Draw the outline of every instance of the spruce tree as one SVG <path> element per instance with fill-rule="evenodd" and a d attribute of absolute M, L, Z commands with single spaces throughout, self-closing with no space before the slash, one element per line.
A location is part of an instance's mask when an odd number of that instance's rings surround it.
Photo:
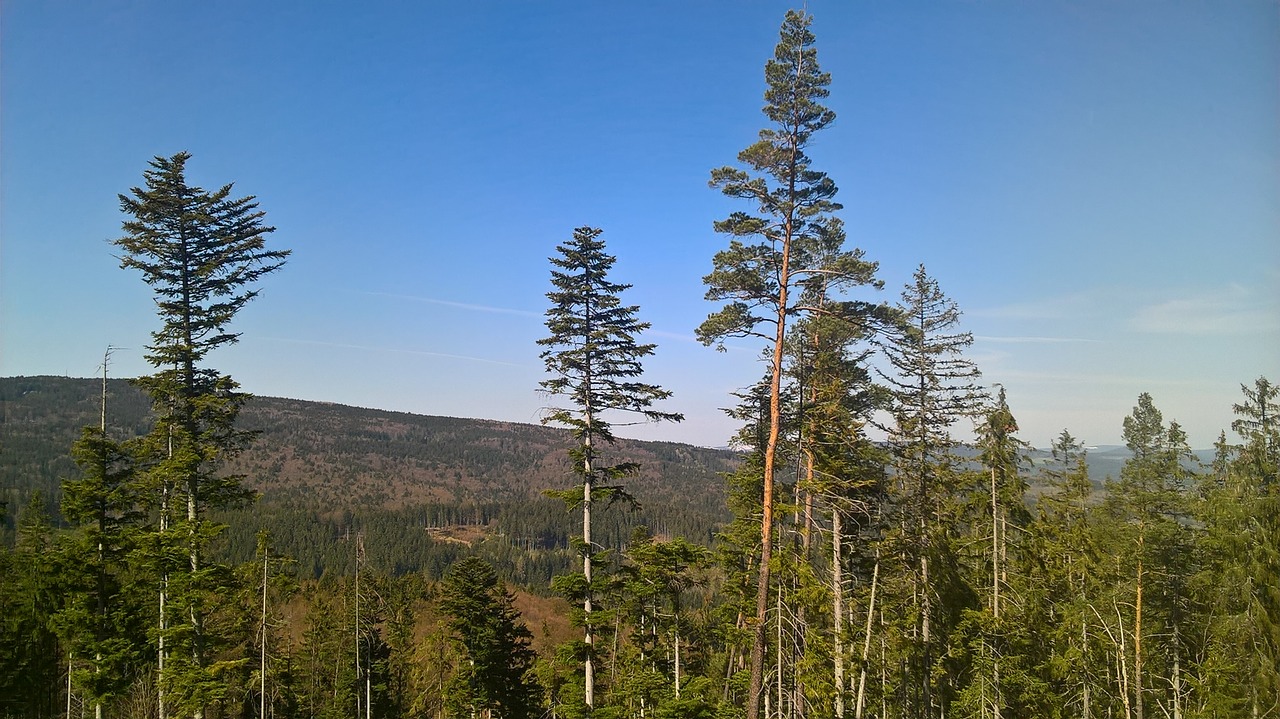
<path fill-rule="evenodd" d="M 169 704 L 199 719 L 206 706 L 224 696 L 228 689 L 219 674 L 228 668 L 214 659 L 215 642 L 204 626 L 204 617 L 217 600 L 225 569 L 209 564 L 205 548 L 221 528 L 207 519 L 208 510 L 240 504 L 251 496 L 238 477 L 219 472 L 225 460 L 247 446 L 254 434 L 236 428 L 235 419 L 248 397 L 231 378 L 204 363 L 210 352 L 239 339 L 228 327 L 237 313 L 258 294 L 257 281 L 282 267 L 289 251 L 267 249 L 265 238 L 274 228 L 265 225 L 254 197 L 233 198 L 229 184 L 211 192 L 187 183 L 185 171 L 189 153 L 181 152 L 171 157 L 155 157 L 144 175 L 145 184 L 120 197 L 121 210 L 131 218 L 123 223 L 124 236 L 114 242 L 122 250 L 121 267 L 137 270 L 153 290 L 161 327 L 152 334 L 146 357 L 156 371 L 136 381 L 150 395 L 156 423 L 143 448 L 146 477 L 150 481 L 159 523 L 157 567 L 161 583 L 160 678 L 160 716 L 164 719 Z"/>
<path fill-rule="evenodd" d="M 1082 442 L 1064 429 L 1051 445 L 1052 463 L 1041 472 L 1051 491 L 1040 496 L 1036 504 L 1038 515 L 1031 527 L 1029 541 L 1034 550 L 1031 582 L 1037 589 L 1036 596 L 1028 599 L 1028 607 L 1038 613 L 1045 644 L 1040 660 L 1043 674 L 1055 683 L 1062 698 L 1061 705 L 1070 709 L 1084 719 L 1093 719 L 1101 703 L 1098 695 L 1108 668 L 1107 655 L 1097 639 L 1097 600 L 1101 582 L 1096 549 L 1097 538 L 1092 524 L 1091 483 L 1086 462 L 1087 452 Z"/>
<path fill-rule="evenodd" d="M 135 523 L 139 521 L 133 483 L 133 458 L 98 428 L 85 428 L 72 451 L 83 472 L 82 478 L 64 482 L 63 517 L 79 527 L 65 548 L 70 586 L 55 622 L 73 654 L 83 663 L 74 676 L 76 688 L 95 706 L 95 715 L 101 718 L 104 704 L 121 695 L 127 687 L 128 671 L 142 650 L 138 639 L 146 634 L 133 607 L 124 601 L 131 582 L 126 564 L 126 553 L 132 548 Z"/>
<path fill-rule="evenodd" d="M 594 706 L 595 663 L 593 614 L 596 591 L 592 576 L 593 556 L 597 550 L 592 538 L 592 503 L 603 497 L 611 500 L 626 496 L 617 482 L 639 469 L 632 461 L 605 466 L 600 460 L 601 444 L 614 442 L 611 415 L 622 413 L 650 421 L 682 421 L 681 414 L 658 411 L 653 405 L 672 394 L 657 385 L 642 382 L 642 359 L 652 354 L 656 345 L 638 342 L 638 336 L 651 326 L 637 318 L 638 306 L 622 305 L 620 294 L 631 286 L 610 281 L 608 274 L 617 259 L 606 253 L 600 228 L 577 227 L 571 240 L 557 247 L 560 256 L 550 258 L 553 290 L 546 295 L 553 305 L 546 313 L 546 326 L 551 335 L 537 342 L 546 349 L 540 355 L 551 378 L 539 383 L 548 394 L 566 397 L 570 406 L 551 408 L 542 421 L 571 428 L 578 443 L 570 452 L 580 487 L 557 494 L 572 506 L 580 505 L 583 519 L 581 545 L 583 571 L 579 581 L 560 582 L 565 589 L 580 596 L 584 629 L 584 704 L 589 708 Z"/>
<path fill-rule="evenodd" d="M 60 713 L 59 700 L 60 690 L 64 688 L 63 661 L 69 658 L 60 649 L 56 634 L 50 628 L 51 619 L 58 608 L 60 591 L 54 531 L 44 494 L 38 490 L 31 493 L 26 504 L 17 511 L 16 541 L 13 547 L 0 552 L 0 717 L 53 717 Z"/>
<path fill-rule="evenodd" d="M 1108 535 L 1114 544 L 1109 550 L 1117 557 L 1113 602 L 1124 619 L 1115 632 L 1124 644 L 1121 694 L 1135 719 L 1144 719 L 1163 686 L 1173 686 L 1171 706 L 1183 700 L 1179 691 L 1186 654 L 1181 644 L 1186 640 L 1182 613 L 1189 563 L 1186 493 L 1189 485 L 1186 467 L 1192 460 L 1185 436 L 1175 421 L 1166 426 L 1149 393 L 1142 393 L 1132 413 L 1123 420 L 1123 437 L 1131 455 L 1123 465 L 1118 482 L 1109 483 L 1105 509 L 1110 523 Z"/>
<path fill-rule="evenodd" d="M 499 719 L 531 719 L 540 715 L 539 697 L 541 692 L 532 673 L 535 655 L 530 647 L 531 633 L 519 619 L 519 612 L 513 607 L 513 597 L 499 581 L 495 570 L 485 561 L 476 557 L 468 557 L 455 564 L 444 578 L 440 602 L 441 609 L 450 616 L 449 625 L 467 658 L 447 688 L 446 702 L 451 715 L 461 718 L 478 716 L 482 710 Z"/>
<path fill-rule="evenodd" d="M 707 300 L 727 303 L 697 328 L 699 340 L 722 348 L 726 337 L 755 337 L 771 344 L 768 432 L 762 455 L 763 486 L 761 528 L 762 551 L 759 558 L 747 717 L 758 717 L 762 689 L 774 523 L 774 485 L 783 412 L 781 401 L 788 319 L 798 311 L 820 311 L 801 302 L 804 285 L 822 280 L 828 292 L 839 294 L 860 285 L 875 284 L 876 265 L 863 259 L 861 250 L 844 250 L 843 224 L 832 214 L 841 208 L 833 199 L 838 188 L 826 174 L 812 168 L 806 151 L 814 134 L 832 124 L 836 113 L 822 105 L 831 77 L 819 69 L 810 16 L 800 11 L 787 12 L 773 58 L 766 63 L 765 114 L 771 125 L 759 132 L 759 140 L 741 152 L 737 160 L 748 169 L 724 167 L 712 171 L 711 185 L 730 197 L 749 201 L 758 214 L 739 211 L 714 224 L 716 231 L 731 236 L 729 247 L 713 256 L 713 271 L 704 278 Z"/>
<path fill-rule="evenodd" d="M 955 643 L 968 651 L 968 683 L 961 690 L 955 711 L 990 712 L 994 718 L 1034 714 L 1027 651 L 1027 622 L 1016 614 L 1028 606 L 1023 578 L 1019 574 L 1023 532 L 1028 520 L 1025 503 L 1026 483 L 1021 470 L 1027 463 L 1028 444 L 1017 438 L 1018 424 L 1008 405 L 1005 389 L 1001 386 L 993 405 L 987 408 L 976 428 L 976 444 L 982 469 L 970 497 L 970 507 L 986 507 L 971 524 L 969 532 L 976 546 L 985 547 L 985 561 L 975 563 L 971 583 L 977 588 L 984 584 L 990 589 L 983 607 L 966 611 Z"/>
<path fill-rule="evenodd" d="M 883 387 L 873 384 L 868 359 L 872 352 L 864 343 L 872 329 L 862 323 L 847 321 L 853 313 L 841 311 L 816 283 L 805 289 L 815 307 L 836 309 L 832 314 L 808 315 L 796 323 L 789 352 L 799 395 L 798 445 L 800 470 L 794 501 L 799 543 L 791 543 L 798 560 L 809 565 L 796 574 L 802 582 L 798 594 L 821 599 L 813 612 L 798 604 L 796 623 L 801 629 L 791 643 L 801 647 L 797 661 L 797 691 L 804 690 L 806 705 L 843 717 L 850 682 L 847 672 L 846 584 L 861 584 L 870 577 L 844 571 L 852 558 L 871 561 L 860 568 L 875 573 L 874 560 L 869 554 L 853 557 L 845 549 L 853 532 L 870 540 L 879 529 L 879 509 L 886 457 L 865 433 L 875 411 L 885 408 L 888 397 Z M 818 547 L 826 513 L 832 538 L 829 554 Z M 858 683 L 865 692 L 865 675 L 859 675 Z M 873 318 L 883 314 L 878 307 L 870 313 Z M 868 596 L 868 612 L 875 611 Z"/>
<path fill-rule="evenodd" d="M 1265 377 L 1258 377 L 1252 389 L 1241 383 L 1241 389 L 1246 401 L 1232 405 L 1238 417 L 1232 424 L 1232 428 L 1245 442 L 1244 453 L 1254 464 L 1254 472 L 1266 484 L 1274 484 L 1280 467 L 1280 401 L 1280 386 L 1274 385 Z"/>
<path fill-rule="evenodd" d="M 108 437 L 107 412 L 107 371 L 111 348 L 104 354 L 100 421 L 98 426 L 85 427 L 72 448 L 72 455 L 81 469 L 81 477 L 63 480 L 62 516 L 77 529 L 64 545 L 65 577 L 64 604 L 53 620 L 72 656 L 80 660 L 73 674 L 72 688 L 94 705 L 95 717 L 102 718 L 105 704 L 120 695 L 128 687 L 129 671 L 141 656 L 145 631 L 140 614 L 125 601 L 131 582 L 126 564 L 142 515 L 138 508 L 134 460 L 124 444 Z"/>
<path fill-rule="evenodd" d="M 1266 405 L 1275 397 L 1276 387 L 1260 377 L 1252 389 L 1242 384 L 1245 401 L 1232 406 L 1238 417 L 1231 427 L 1247 441 L 1243 448 L 1227 444 L 1225 433 L 1218 439 L 1212 473 L 1201 478 L 1196 520 L 1204 528 L 1198 547 L 1198 575 L 1191 580 L 1205 639 L 1204 658 L 1198 663 L 1195 696 L 1205 715 L 1238 716 L 1265 716 L 1280 710 L 1280 598 L 1276 591 L 1280 574 L 1280 493 L 1274 481 L 1274 464 L 1267 461 L 1266 446 L 1275 447 L 1277 407 Z"/>
<path fill-rule="evenodd" d="M 964 589 L 955 580 L 957 526 L 951 506 L 963 495 L 951 427 L 962 418 L 976 414 L 982 398 L 976 365 L 963 355 L 973 341 L 972 334 L 958 329 L 961 314 L 957 304 L 943 293 L 937 281 L 920 265 L 897 305 L 901 324 L 883 346 L 888 363 L 881 376 L 894 395 L 889 444 L 895 477 L 892 494 L 898 532 L 889 548 L 900 552 L 913 568 L 910 577 L 910 626 L 903 627 L 906 674 L 902 679 L 904 711 L 910 717 L 931 717 L 945 711 L 947 696 L 935 696 L 940 685 L 951 678 L 933 666 L 947 654 L 946 639 L 962 608 Z"/>

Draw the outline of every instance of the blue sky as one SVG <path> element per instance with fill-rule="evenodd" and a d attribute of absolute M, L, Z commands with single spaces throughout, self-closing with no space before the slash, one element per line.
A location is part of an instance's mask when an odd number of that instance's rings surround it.
<path fill-rule="evenodd" d="M 188 150 L 188 181 L 257 196 L 276 231 L 270 242 L 295 254 L 234 323 L 243 340 L 210 360 L 255 393 L 423 413 L 536 422 L 548 400 L 537 392 L 550 254 L 579 225 L 601 226 L 630 300 L 653 326 L 648 379 L 676 392 L 666 409 L 686 413 L 683 425 L 625 428 L 622 434 L 719 446 L 736 428 L 719 410 L 763 372 L 758 347 L 744 341 L 719 354 L 693 340 L 693 330 L 715 307 L 701 298 L 712 255 L 727 243 L 710 225 L 739 206 L 706 187 L 710 168 L 731 164 L 762 126 L 763 70 L 787 4 L 771 2 L 151 2 L 7 2 L 0 6 L 0 374 L 92 376 L 107 344 L 118 346 L 111 372 L 120 377 L 147 372 L 142 350 L 156 324 L 148 288 L 111 256 L 122 218 L 116 195 L 139 183 L 149 158 Z M 1241 383 L 1280 378 L 1280 10 L 1275 2 L 842 2 L 810 0 L 821 66 L 831 74 L 835 124 L 817 137 L 809 155 L 838 184 L 849 241 L 877 261 L 891 301 L 921 262 L 962 309 L 986 383 L 1002 382 L 1026 439 L 1041 447 L 1064 428 L 1091 444 L 1119 443 L 1122 420 L 1143 390 L 1203 448 L 1229 426 Z"/>

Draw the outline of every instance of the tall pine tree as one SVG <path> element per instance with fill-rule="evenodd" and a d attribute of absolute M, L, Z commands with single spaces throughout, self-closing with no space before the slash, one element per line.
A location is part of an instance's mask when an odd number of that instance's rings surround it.
<path fill-rule="evenodd" d="M 910 626 L 903 627 L 906 672 L 901 685 L 905 716 L 931 717 L 946 713 L 951 676 L 934 667 L 948 653 L 947 638 L 961 610 L 966 589 L 957 581 L 955 546 L 957 530 L 951 505 L 961 496 L 960 476 L 950 428 L 962 418 L 975 415 L 981 400 L 977 366 L 963 355 L 973 340 L 971 333 L 959 331 L 960 312 L 957 304 L 943 293 L 937 281 L 920 265 L 897 305 L 902 325 L 884 346 L 889 368 L 880 375 L 895 395 L 889 442 L 894 468 L 894 508 L 898 511 L 896 549 L 913 568 L 910 578 Z"/>
<path fill-rule="evenodd" d="M 160 716 L 165 718 L 169 705 L 200 719 L 206 706 L 226 695 L 227 688 L 220 675 L 227 667 L 215 660 L 215 638 L 206 630 L 205 617 L 217 600 L 226 569 L 209 563 L 205 547 L 221 528 L 207 519 L 208 510 L 244 502 L 250 496 L 238 477 L 219 473 L 224 461 L 249 444 L 254 434 L 237 428 L 234 422 L 247 397 L 232 379 L 204 363 L 210 352 L 239 339 L 228 327 L 238 312 L 258 294 L 257 281 L 283 266 L 289 251 L 268 249 L 265 240 L 270 231 L 253 197 L 232 198 L 230 184 L 211 192 L 187 183 L 185 171 L 190 154 L 182 152 L 170 157 L 155 157 L 144 174 L 145 184 L 120 197 L 121 210 L 132 218 L 123 223 L 124 236 L 114 242 L 122 250 L 121 267 L 138 270 L 153 292 L 162 327 L 153 333 L 146 358 L 157 371 L 136 381 L 150 396 L 157 423 L 145 442 L 145 466 L 154 492 L 159 523 L 158 572 L 161 584 L 160 674 Z"/>
<path fill-rule="evenodd" d="M 637 319 L 638 306 L 623 305 L 619 295 L 631 286 L 612 282 L 607 275 L 617 258 L 606 254 L 600 228 L 577 227 L 571 240 L 557 247 L 560 256 L 551 258 L 553 291 L 546 293 L 553 306 L 546 313 L 546 326 L 551 335 L 537 342 L 546 349 L 540 355 L 552 377 L 539 383 L 548 394 L 566 397 L 570 406 L 552 408 L 542 421 L 571 428 L 579 444 L 570 452 L 581 487 L 558 494 L 569 503 L 581 507 L 583 522 L 581 546 L 583 573 L 579 580 L 560 584 L 582 601 L 584 631 L 584 704 L 589 708 L 594 707 L 595 666 L 593 616 L 596 589 L 592 574 L 596 546 L 592 538 L 592 508 L 601 493 L 611 499 L 623 496 L 617 482 L 639 468 L 632 462 L 604 465 L 600 460 L 601 443 L 614 442 L 610 416 L 621 412 L 648 421 L 682 421 L 681 414 L 659 411 L 652 406 L 672 394 L 657 385 L 641 382 L 643 358 L 652 354 L 656 345 L 638 342 L 638 338 L 650 325 Z"/>
<path fill-rule="evenodd" d="M 750 202 L 757 214 L 739 211 L 714 224 L 717 231 L 731 236 L 729 247 L 713 256 L 713 271 L 704 278 L 707 300 L 728 303 L 696 329 L 700 341 L 722 347 L 724 338 L 755 337 L 771 343 L 769 382 L 769 420 L 762 458 L 763 485 L 761 531 L 762 550 L 759 557 L 747 717 L 757 718 L 763 685 L 770 575 L 774 538 L 774 483 L 783 410 L 781 402 L 788 318 L 802 310 L 817 311 L 801 302 L 803 286 L 820 278 L 829 292 L 839 293 L 861 285 L 874 284 L 875 264 L 864 260 L 860 250 L 843 250 L 845 236 L 841 222 L 832 215 L 841 206 L 833 200 L 838 188 L 826 174 L 812 168 L 806 151 L 814 134 L 830 125 L 836 114 L 820 103 L 829 93 L 830 75 L 819 70 L 810 16 L 800 11 L 787 12 L 773 58 L 766 63 L 765 114 L 771 124 L 760 132 L 758 141 L 739 153 L 738 160 L 746 169 L 723 167 L 712 171 L 711 185 L 730 197 Z"/>

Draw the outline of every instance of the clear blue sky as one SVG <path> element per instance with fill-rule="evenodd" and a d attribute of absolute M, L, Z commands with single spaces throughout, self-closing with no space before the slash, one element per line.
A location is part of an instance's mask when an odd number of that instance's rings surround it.
<path fill-rule="evenodd" d="M 210 359 L 255 393 L 433 414 L 535 422 L 547 400 L 537 393 L 550 254 L 579 225 L 601 226 L 616 263 L 614 280 L 628 282 L 659 347 L 647 378 L 676 392 L 666 409 L 687 414 L 684 425 L 627 429 L 623 434 L 723 446 L 736 427 L 718 409 L 764 372 L 749 342 L 720 354 L 693 341 L 693 330 L 714 307 L 703 300 L 701 278 L 726 240 L 712 232 L 712 221 L 740 207 L 707 187 L 709 169 L 732 162 L 762 126 L 763 68 L 787 5 L 779 2 L 165 2 L 59 3 L 16 0 L 0 6 L 0 374 L 92 376 L 107 344 L 119 346 L 111 371 L 119 377 L 146 373 L 142 350 L 157 322 L 147 286 L 111 256 L 122 218 L 116 195 L 139 183 L 150 157 L 190 150 L 189 181 L 210 188 L 234 181 L 238 194 L 254 194 L 278 230 L 269 240 L 295 254 L 235 322 L 244 340 Z M 843 2 L 810 0 L 821 65 L 833 75 L 830 102 L 838 121 L 817 138 L 810 156 L 839 186 L 850 243 L 878 262 L 891 300 L 921 262 L 962 309 L 985 381 L 1003 383 L 1025 438 L 1042 447 L 1064 427 L 1091 444 L 1119 443 L 1121 422 L 1143 390 L 1203 448 L 1229 426 L 1240 383 L 1280 372 L 1280 5 L 1269 0 L 1229 2 Z"/>

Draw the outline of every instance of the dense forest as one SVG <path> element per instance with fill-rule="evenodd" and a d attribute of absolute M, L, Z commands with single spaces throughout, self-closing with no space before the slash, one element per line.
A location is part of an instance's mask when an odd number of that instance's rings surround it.
<path fill-rule="evenodd" d="M 291 253 L 273 247 L 256 199 L 187 184 L 187 153 L 153 159 L 141 185 L 120 196 L 124 233 L 115 243 L 123 269 L 138 272 L 154 293 L 159 322 L 146 356 L 155 373 L 126 382 L 108 379 L 109 349 L 100 379 L 14 378 L 2 380 L 4 541 L 0 557 L 0 717 L 777 717 L 1048 717 L 1263 717 L 1280 715 L 1280 389 L 1263 376 L 1242 385 L 1234 420 L 1205 460 L 1146 392 L 1121 419 L 1124 457 L 1105 477 L 1066 428 L 1045 453 L 1027 446 L 1006 392 L 968 357 L 960 310 L 922 264 L 894 302 L 871 301 L 879 265 L 846 243 L 834 181 L 810 163 L 811 139 L 834 120 L 808 14 L 791 11 L 766 69 L 765 127 L 733 166 L 712 170 L 711 185 L 745 207 L 714 224 L 729 244 L 713 256 L 705 298 L 719 306 L 696 331 L 702 343 L 759 342 L 766 372 L 736 395 L 731 415 L 741 423 L 732 452 L 618 439 L 612 429 L 623 421 L 682 421 L 662 406 L 671 393 L 644 378 L 646 321 L 615 278 L 601 229 L 581 226 L 551 256 L 542 390 L 555 401 L 543 427 L 411 415 L 249 396 L 215 366 L 216 350 L 237 340 L 230 323 Z"/>
<path fill-rule="evenodd" d="M 571 441 L 566 431 L 543 426 L 457 418 L 433 417 L 267 397 L 249 398 L 238 422 L 258 434 L 257 441 L 226 463 L 225 470 L 242 475 L 257 499 L 248 506 L 221 508 L 217 516 L 228 528 L 222 539 L 228 560 L 244 562 L 254 555 L 257 531 L 268 530 L 277 549 L 297 562 L 301 575 L 317 579 L 322 573 L 351 574 L 355 557 L 349 541 L 353 533 L 364 532 L 371 569 L 389 573 L 425 571 L 436 580 L 473 539 L 484 538 L 505 579 L 545 592 L 552 574 L 569 563 L 568 545 L 575 527 L 561 504 L 541 491 L 566 486 L 572 474 L 565 448 Z M 27 506 L 37 494 L 45 512 L 57 519 L 63 481 L 80 473 L 68 451 L 84 427 L 99 420 L 104 387 L 102 379 L 0 378 L 0 500 L 13 509 Z M 728 516 L 722 475 L 738 465 L 737 453 L 669 443 L 617 440 L 614 450 L 642 468 L 631 483 L 638 505 L 631 511 L 602 514 L 599 541 L 620 548 L 636 525 L 648 526 L 659 536 L 682 536 L 706 546 Z M 151 428 L 147 395 L 122 378 L 106 381 L 109 431 L 119 438 L 143 437 Z M 0 542 L 14 545 L 16 511 L 0 520 Z"/>

